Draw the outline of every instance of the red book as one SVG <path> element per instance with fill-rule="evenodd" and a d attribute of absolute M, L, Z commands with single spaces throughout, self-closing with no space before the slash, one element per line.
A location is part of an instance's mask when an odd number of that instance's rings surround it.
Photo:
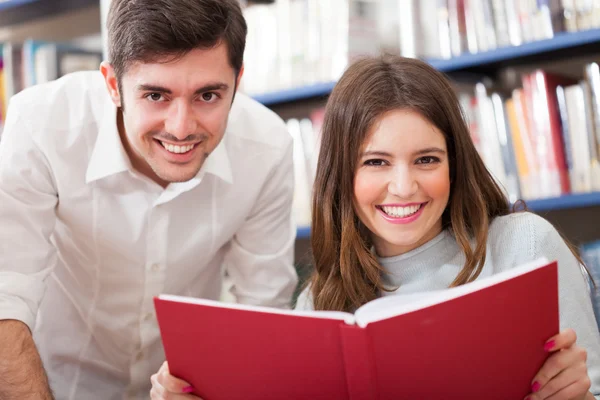
<path fill-rule="evenodd" d="M 544 182 L 542 189 L 544 195 L 555 196 L 570 193 L 571 189 L 568 167 L 566 160 L 556 89 L 559 85 L 566 86 L 577 84 L 576 80 L 538 69 L 523 78 L 524 87 L 529 86 L 529 93 L 532 110 L 532 133 L 535 137 L 537 158 L 541 168 L 540 180 Z M 543 175 L 544 170 L 550 175 L 548 180 Z"/>
<path fill-rule="evenodd" d="M 345 399 L 358 400 L 459 398 L 464 399 L 523 399 L 530 391 L 531 381 L 549 355 L 543 349 L 545 341 L 559 332 L 557 264 L 542 260 L 458 287 L 428 294 L 387 296 L 368 303 L 353 314 L 336 312 L 302 312 L 241 305 L 166 295 L 155 298 L 155 306 L 167 360 L 172 374 L 191 383 L 197 395 L 206 400 L 292 400 Z"/>

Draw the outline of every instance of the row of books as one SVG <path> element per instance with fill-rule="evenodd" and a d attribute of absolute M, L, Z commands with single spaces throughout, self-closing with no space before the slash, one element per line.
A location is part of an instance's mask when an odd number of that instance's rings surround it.
<path fill-rule="evenodd" d="M 576 32 L 600 27 L 600 2 L 593 0 L 428 0 L 424 1 L 412 0 L 389 0 L 389 3 L 396 5 L 397 14 L 385 14 L 393 21 L 397 21 L 397 29 L 400 33 L 399 49 L 404 56 L 447 59 L 465 53 L 475 53 L 508 46 L 517 46 L 523 43 L 552 38 L 559 32 Z M 417 22 L 406 26 L 410 18 Z"/>
<path fill-rule="evenodd" d="M 600 28 L 600 2 L 596 0 L 327 0 L 277 0 L 271 4 L 260 4 L 247 7 L 244 11 L 249 30 L 246 52 L 246 78 L 243 83 L 243 90 L 252 95 L 318 83 L 336 81 L 349 63 L 357 56 L 377 54 L 382 51 L 426 59 L 449 59 L 465 53 L 475 53 L 550 38 L 559 32 L 571 32 Z"/>
<path fill-rule="evenodd" d="M 21 43 L 14 43 L 8 42 L 1 44 L 0 61 L 0 80 L 1 84 L 0 91 L 1 115 L 0 122 L 4 120 L 9 99 L 24 88 L 53 80 L 71 72 L 98 69 L 102 59 L 102 51 L 94 51 L 77 47 L 71 44 L 66 44 L 29 39 Z"/>
<path fill-rule="evenodd" d="M 586 193 L 600 190 L 600 70 L 597 62 L 584 65 L 584 78 L 579 80 L 538 69 L 521 75 L 522 86 L 506 94 L 489 90 L 481 82 L 476 84 L 473 93 L 460 93 L 460 99 L 469 121 L 472 138 L 488 168 L 506 190 L 511 201 L 554 197 L 571 193 Z"/>

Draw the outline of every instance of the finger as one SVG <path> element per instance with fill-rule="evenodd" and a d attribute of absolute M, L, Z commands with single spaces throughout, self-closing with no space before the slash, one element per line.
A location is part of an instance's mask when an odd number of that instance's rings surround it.
<path fill-rule="evenodd" d="M 587 359 L 587 352 L 583 348 L 576 346 L 575 347 L 552 354 L 545 362 L 532 381 L 532 391 L 535 392 L 540 390 L 545 387 L 548 383 L 564 370 L 581 362 L 585 363 Z"/>
<path fill-rule="evenodd" d="M 157 380 L 164 389 L 168 392 L 180 394 L 181 393 L 187 394 L 193 392 L 193 387 L 187 382 L 183 380 L 177 378 L 171 375 L 169 371 L 168 364 L 165 362 L 158 372 L 157 376 Z"/>
<path fill-rule="evenodd" d="M 203 400 L 196 396 L 191 394 L 177 393 L 172 393 L 166 390 L 158 381 L 158 374 L 154 374 L 151 378 L 152 388 L 150 392 L 151 400 Z"/>
<path fill-rule="evenodd" d="M 151 376 L 151 381 L 152 387 L 150 392 L 152 400 L 160 400 L 164 399 L 163 395 L 165 394 L 165 390 L 161 384 L 159 383 L 157 378 L 159 374 L 155 374 Z"/>
<path fill-rule="evenodd" d="M 544 350 L 548 352 L 552 352 L 567 348 L 572 346 L 576 343 L 577 337 L 575 331 L 572 329 L 565 329 L 558 334 L 551 338 L 546 342 L 544 346 Z"/>
<path fill-rule="evenodd" d="M 559 393 L 564 389 L 571 386 L 576 383 L 587 378 L 587 367 L 584 361 L 579 361 L 565 369 L 553 378 L 542 387 L 541 387 L 534 382 L 532 386 L 532 394 L 531 399 L 535 400 L 540 399 L 546 399 Z"/>
<path fill-rule="evenodd" d="M 591 387 L 591 381 L 587 375 L 585 378 L 576 382 L 561 390 L 555 394 L 547 398 L 547 400 L 555 400 L 570 399 L 581 398 L 583 395 L 588 393 Z"/>

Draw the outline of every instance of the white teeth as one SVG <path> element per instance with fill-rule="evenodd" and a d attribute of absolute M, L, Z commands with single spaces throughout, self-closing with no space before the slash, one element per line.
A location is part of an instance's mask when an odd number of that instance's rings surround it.
<path fill-rule="evenodd" d="M 422 205 L 415 205 L 406 207 L 388 206 L 381 206 L 382 210 L 387 214 L 392 217 L 399 218 L 404 218 L 416 213 L 420 209 Z"/>
<path fill-rule="evenodd" d="M 181 146 L 173 145 L 160 141 L 162 142 L 160 142 L 167 151 L 178 154 L 185 153 L 191 150 L 195 147 L 195 144 L 185 146 Z"/>

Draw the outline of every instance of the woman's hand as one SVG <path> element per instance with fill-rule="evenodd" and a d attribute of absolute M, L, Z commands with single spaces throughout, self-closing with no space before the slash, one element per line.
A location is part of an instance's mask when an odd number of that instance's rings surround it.
<path fill-rule="evenodd" d="M 586 350 L 576 345 L 576 333 L 571 329 L 566 329 L 546 342 L 544 349 L 549 352 L 553 353 L 546 361 L 532 382 L 532 393 L 525 400 L 580 400 L 595 399 L 589 391 L 591 383 L 587 370 L 587 354 Z"/>
<path fill-rule="evenodd" d="M 193 391 L 193 387 L 189 383 L 174 377 L 170 374 L 167 362 L 165 360 L 158 372 L 151 377 L 152 388 L 150 392 L 150 398 L 153 400 L 199 400 L 199 397 L 189 394 Z"/>

